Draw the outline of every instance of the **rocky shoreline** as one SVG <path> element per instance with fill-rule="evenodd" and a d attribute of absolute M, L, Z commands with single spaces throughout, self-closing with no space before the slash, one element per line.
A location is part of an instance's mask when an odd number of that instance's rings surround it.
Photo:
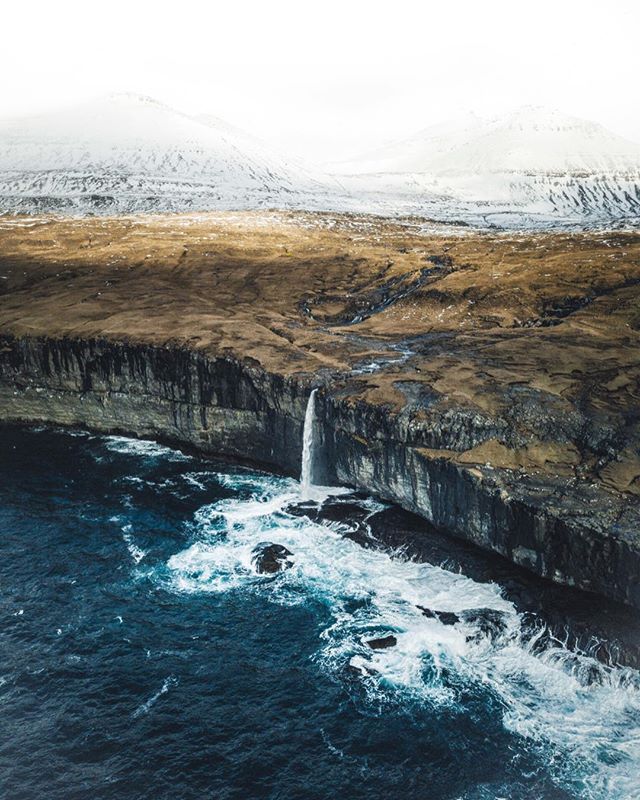
<path fill-rule="evenodd" d="M 248 460 L 298 476 L 301 456 L 304 416 L 310 390 L 309 381 L 275 375 L 230 358 L 211 359 L 183 348 L 158 347 L 100 340 L 14 338 L 0 337 L 0 415 L 4 421 L 44 422 L 169 441 L 209 454 Z M 589 495 L 567 498 L 556 511 L 551 504 L 555 487 L 539 487 L 499 470 L 464 467 L 421 446 L 419 431 L 398 432 L 402 421 L 377 407 L 349 401 L 321 383 L 317 402 L 316 425 L 318 445 L 314 455 L 314 477 L 321 483 L 352 486 L 392 502 L 427 519 L 433 525 L 501 555 L 543 577 L 640 607 L 640 553 L 624 535 L 614 536 L 583 511 Z"/>
<path fill-rule="evenodd" d="M 537 240 L 525 245 L 499 239 L 463 245 L 364 220 L 367 242 L 389 236 L 390 242 L 360 252 L 353 220 L 340 221 L 348 233 L 311 229 L 307 218 L 292 226 L 273 219 L 268 241 L 253 222 L 197 221 L 199 241 L 192 230 L 150 261 L 140 255 L 170 229 L 173 238 L 176 217 L 156 223 L 44 222 L 42 230 L 0 243 L 6 288 L 0 296 L 0 421 L 45 422 L 164 440 L 209 454 L 256 462 L 298 476 L 305 413 L 311 388 L 317 388 L 315 482 L 348 485 L 393 502 L 447 532 L 504 557 L 542 577 L 640 608 L 640 505 L 638 501 L 638 369 L 632 354 L 637 335 L 633 317 L 614 325 L 613 314 L 636 308 L 640 271 L 633 236 L 619 244 L 635 253 L 613 277 L 609 266 L 596 291 L 593 274 L 569 296 L 566 281 L 588 260 L 563 265 L 555 296 L 546 285 L 526 301 L 545 324 L 526 326 L 488 318 L 486 307 L 460 317 L 461 310 L 494 301 L 482 293 L 485 257 L 492 270 L 497 247 L 536 270 L 549 269 L 559 250 L 575 251 L 576 241 Z M 610 247 L 604 234 L 598 242 L 577 242 L 590 255 Z M 516 313 L 504 296 L 494 300 L 502 316 Z M 294 259 L 305 271 L 292 271 L 291 246 L 306 239 Z M 541 242 L 549 249 L 549 261 L 539 265 Z M 606 318 L 612 332 L 592 333 Z M 108 238 L 102 251 L 94 237 Z M 227 235 L 223 245 L 210 241 Z"/>

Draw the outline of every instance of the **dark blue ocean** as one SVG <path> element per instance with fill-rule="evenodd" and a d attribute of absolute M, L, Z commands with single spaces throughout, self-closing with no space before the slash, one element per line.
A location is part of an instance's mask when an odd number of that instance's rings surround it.
<path fill-rule="evenodd" d="M 0 796 L 13 800 L 131 799 L 302 800 L 440 800 L 631 799 L 640 797 L 640 678 L 634 669 L 608 666 L 526 621 L 498 584 L 470 577 L 457 564 L 419 562 L 366 539 L 383 506 L 370 499 L 340 495 L 303 504 L 297 481 L 246 468 L 198 459 L 149 442 L 79 433 L 1 427 L 0 466 Z M 293 567 L 275 575 L 258 575 L 252 561 L 252 549 L 261 542 L 281 543 L 292 552 Z M 393 633 L 397 644 L 386 649 L 372 650 L 366 641 Z M 456 614 L 455 625 L 424 613 L 419 607 Z"/>

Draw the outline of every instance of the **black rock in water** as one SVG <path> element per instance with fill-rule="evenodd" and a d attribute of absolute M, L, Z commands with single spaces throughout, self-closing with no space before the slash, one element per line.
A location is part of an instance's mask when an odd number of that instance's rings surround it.
<path fill-rule="evenodd" d="M 352 680 L 357 680 L 364 676 L 375 676 L 379 674 L 377 670 L 364 664 L 354 665 L 349 663 L 346 667 L 346 675 Z"/>
<path fill-rule="evenodd" d="M 383 649 L 391 647 L 396 645 L 397 641 L 396 637 L 392 635 L 390 635 L 383 637 L 369 640 L 365 643 L 372 649 Z"/>
<path fill-rule="evenodd" d="M 456 613 L 452 612 L 448 612 L 437 612 L 437 617 L 442 624 L 447 625 L 455 625 L 460 621 L 460 617 Z"/>
<path fill-rule="evenodd" d="M 475 640 L 486 636 L 493 641 L 505 631 L 507 627 L 504 612 L 496 609 L 484 608 L 467 609 L 457 614 L 453 612 L 437 611 L 418 605 L 424 616 L 436 619 L 444 625 L 454 625 L 462 621 L 467 624 L 477 626 L 478 631 L 475 635 L 468 637 L 468 640 Z"/>
<path fill-rule="evenodd" d="M 453 625 L 460 622 L 460 616 L 453 612 L 439 611 L 435 611 L 419 605 L 416 607 L 421 610 L 424 616 L 436 619 L 445 625 Z"/>
<path fill-rule="evenodd" d="M 464 622 L 478 626 L 479 630 L 475 638 L 482 636 L 486 636 L 493 641 L 506 630 L 507 626 L 504 612 L 494 609 L 488 608 L 467 609 L 461 614 Z"/>
<path fill-rule="evenodd" d="M 294 555 L 283 545 L 266 542 L 257 545 L 253 551 L 252 561 L 258 573 L 263 573 L 272 574 L 291 567 L 293 563 L 288 557 Z"/>

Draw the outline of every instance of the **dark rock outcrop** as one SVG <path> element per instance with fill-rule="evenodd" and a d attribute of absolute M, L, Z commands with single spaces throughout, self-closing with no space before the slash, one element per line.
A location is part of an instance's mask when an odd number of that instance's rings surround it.
<path fill-rule="evenodd" d="M 393 635 L 387 635 L 387 636 L 373 639 L 365 641 L 369 648 L 376 650 L 381 649 L 386 649 L 395 646 L 397 643 L 397 638 Z"/>
<path fill-rule="evenodd" d="M 528 475 L 482 465 L 461 464 L 437 449 L 445 443 L 452 450 L 469 448 L 496 432 L 505 421 L 453 410 L 440 416 L 434 413 L 421 426 L 381 405 L 353 400 L 341 384 L 317 393 L 316 482 L 346 484 L 393 502 L 429 520 L 435 526 L 502 555 L 544 577 L 640 607 L 640 509 L 585 483 Z M 312 379 L 304 374 L 285 376 L 266 371 L 253 362 L 222 355 L 215 358 L 184 346 L 163 346 L 99 339 L 15 337 L 0 337 L 0 419 L 7 421 L 46 422 L 159 439 L 208 453 L 258 462 L 295 475 L 299 474 L 304 416 Z"/>
<path fill-rule="evenodd" d="M 289 568 L 293 566 L 293 562 L 289 557 L 294 554 L 282 545 L 266 542 L 257 545 L 253 551 L 252 561 L 258 573 L 265 574 L 273 574 Z"/>
<path fill-rule="evenodd" d="M 469 609 L 462 612 L 462 617 L 463 621 L 477 628 L 477 633 L 468 638 L 474 640 L 487 636 L 493 642 L 506 631 L 507 625 L 504 613 L 496 609 L 486 608 L 479 608 L 475 609 Z"/>
<path fill-rule="evenodd" d="M 473 626 L 477 629 L 475 633 L 467 637 L 468 641 L 476 641 L 483 638 L 489 638 L 492 642 L 505 632 L 507 625 L 504 613 L 496 609 L 487 608 L 465 609 L 459 613 L 444 611 L 435 611 L 423 606 L 417 606 L 425 617 L 435 619 L 444 625 L 451 626 L 462 622 Z"/>
<path fill-rule="evenodd" d="M 434 611 L 428 608 L 419 605 L 417 606 L 425 617 L 436 619 L 444 625 L 454 625 L 460 622 L 460 616 L 454 612 L 440 611 Z"/>

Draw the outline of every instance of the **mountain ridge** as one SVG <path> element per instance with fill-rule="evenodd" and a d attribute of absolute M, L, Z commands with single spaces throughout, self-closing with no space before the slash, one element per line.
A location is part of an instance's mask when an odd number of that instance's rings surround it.
<path fill-rule="evenodd" d="M 475 170 L 481 165 L 485 171 L 540 172 L 564 174 L 601 171 L 640 172 L 640 145 L 609 131 L 601 124 L 540 107 L 525 106 L 510 113 L 483 119 L 473 114 L 434 124 L 414 134 L 342 163 L 337 171 L 344 173 L 354 166 L 359 173 L 400 173 L 411 172 L 437 174 L 471 172 L 467 151 L 471 147 Z M 516 148 L 521 160 L 508 164 L 497 160 L 499 156 L 511 155 Z M 447 156 L 455 162 L 448 163 Z"/>
<path fill-rule="evenodd" d="M 111 208 L 115 211 L 179 210 L 183 208 L 258 207 L 275 199 L 285 205 L 295 196 L 299 203 L 311 202 L 324 179 L 283 158 L 249 135 L 221 121 L 201 121 L 148 97 L 128 94 L 118 94 L 80 104 L 68 109 L 0 123 L 0 196 L 5 210 L 29 210 L 33 205 L 81 211 L 97 205 Z"/>
<path fill-rule="evenodd" d="M 409 137 L 335 166 L 325 173 L 276 152 L 250 134 L 212 115 L 189 115 L 147 96 L 121 92 L 61 110 L 0 122 L 0 213 L 136 213 L 271 208 L 372 213 L 388 216 L 421 216 L 444 222 L 458 220 L 477 226 L 524 227 L 634 225 L 640 218 L 640 146 L 606 130 L 597 123 L 531 107 L 487 120 L 472 115 L 426 128 Z"/>

